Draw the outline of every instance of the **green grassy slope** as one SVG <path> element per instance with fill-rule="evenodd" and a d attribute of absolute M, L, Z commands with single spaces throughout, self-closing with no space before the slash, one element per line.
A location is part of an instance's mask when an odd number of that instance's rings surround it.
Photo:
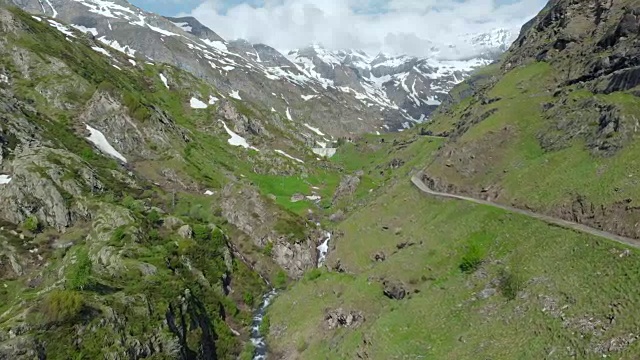
<path fill-rule="evenodd" d="M 422 194 L 407 182 L 398 184 L 340 225 L 339 230 L 345 234 L 338 238 L 330 260 L 338 260 L 347 273 L 324 273 L 316 279 L 303 281 L 279 297 L 269 311 L 272 332 L 269 339 L 275 351 L 305 359 L 350 359 L 365 353 L 372 359 L 432 358 L 437 359 L 528 359 L 601 358 L 604 354 L 617 358 L 631 358 L 639 350 L 635 332 L 639 319 L 634 309 L 640 299 L 634 289 L 639 278 L 638 253 L 601 239 L 550 226 L 544 223 L 491 208 L 455 201 L 432 199 Z M 324 320 L 325 310 L 340 308 L 363 311 L 366 321 L 356 329 L 326 330 Z M 384 297 L 379 278 L 400 280 L 412 295 L 400 302 Z M 460 269 L 467 256 L 482 261 L 474 271 L 465 272 Z M 380 251 L 386 255 L 385 262 L 374 262 L 371 257 Z M 414 245 L 398 251 L 397 244 L 413 241 Z M 492 295 L 487 298 L 480 298 L 485 288 Z"/>
<path fill-rule="evenodd" d="M 515 45 L 501 63 L 484 71 L 474 84 L 463 83 L 451 93 L 455 101 L 443 107 L 423 131 L 446 136 L 435 146 L 417 145 L 408 157 L 413 164 L 378 182 L 387 184 L 338 226 L 326 271 L 309 273 L 305 279 L 278 297 L 269 311 L 271 326 L 269 341 L 276 355 L 292 359 L 594 359 L 598 358 L 635 359 L 639 353 L 636 306 L 640 299 L 635 289 L 640 273 L 640 252 L 603 239 L 554 226 L 503 210 L 459 201 L 430 198 L 409 183 L 411 168 L 423 170 L 437 189 L 531 209 L 631 237 L 639 237 L 638 187 L 638 120 L 640 113 L 637 87 L 630 77 L 620 80 L 615 91 L 602 90 L 611 79 L 593 69 L 611 50 L 601 50 L 591 58 L 586 49 L 603 33 L 619 34 L 624 26 L 622 3 L 616 3 L 606 17 L 577 2 L 554 1 L 533 23 L 522 42 L 537 45 L 530 48 Z M 393 159 L 396 148 L 383 151 L 360 143 L 339 151 L 336 158 L 372 174 L 379 164 L 369 160 L 382 156 Z M 366 320 L 357 327 L 329 329 L 325 316 L 338 309 L 362 312 Z M 383 294 L 384 280 L 402 284 L 410 295 L 402 300 L 391 300 Z M 565 82 L 586 75 L 584 82 Z M 354 148 L 362 154 L 352 160 Z M 569 41 L 566 51 L 561 41 Z M 621 69 L 631 64 L 619 62 Z M 385 261 L 375 261 L 383 253 Z"/>

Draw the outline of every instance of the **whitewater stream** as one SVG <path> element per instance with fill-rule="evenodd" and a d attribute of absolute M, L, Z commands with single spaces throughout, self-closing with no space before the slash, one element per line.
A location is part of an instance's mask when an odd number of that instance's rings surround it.
<path fill-rule="evenodd" d="M 264 335 L 260 333 L 260 328 L 263 322 L 266 311 L 268 307 L 277 294 L 277 289 L 272 289 L 271 291 L 263 296 L 261 305 L 254 314 L 251 332 L 251 341 L 255 348 L 253 360 L 263 360 L 267 358 L 267 344 Z M 318 267 L 323 267 L 329 248 L 329 242 L 331 239 L 331 233 L 327 231 L 326 237 L 323 243 L 317 247 L 317 259 Z"/>

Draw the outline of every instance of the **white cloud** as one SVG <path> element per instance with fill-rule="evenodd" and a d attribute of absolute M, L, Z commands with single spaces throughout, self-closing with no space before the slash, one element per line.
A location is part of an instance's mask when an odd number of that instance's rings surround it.
<path fill-rule="evenodd" d="M 495 28 L 517 29 L 543 7 L 545 0 L 264 0 L 263 6 L 251 6 L 244 3 L 226 8 L 222 0 L 206 0 L 189 14 L 198 18 L 201 22 L 227 39 L 243 38 L 254 43 L 264 43 L 283 51 L 303 47 L 313 42 L 321 44 L 330 49 L 359 48 L 374 54 L 381 51 L 391 53 L 405 53 L 413 55 L 424 55 L 429 53 L 429 48 L 437 44 L 454 44 L 461 47 L 458 38 L 464 34 L 485 32 Z"/>

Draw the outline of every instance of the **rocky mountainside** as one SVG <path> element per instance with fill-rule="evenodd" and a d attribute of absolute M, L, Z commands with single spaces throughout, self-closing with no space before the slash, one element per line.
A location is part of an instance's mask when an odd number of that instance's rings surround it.
<path fill-rule="evenodd" d="M 398 113 L 403 119 L 402 128 L 406 129 L 418 123 L 423 123 L 448 95 L 451 89 L 468 77 L 471 72 L 496 60 L 508 47 L 515 38 L 516 32 L 503 29 L 497 29 L 489 33 L 465 35 L 461 40 L 467 47 L 466 54 L 458 52 L 455 45 L 435 45 L 429 50 L 430 55 L 422 58 L 410 56 L 395 56 L 384 54 L 373 56 L 359 50 L 329 51 L 318 45 L 288 52 L 287 57 L 302 70 L 304 74 L 321 82 L 326 87 L 336 87 L 342 92 L 355 94 L 368 107 L 374 107 L 386 111 L 388 115 Z M 287 62 L 283 61 L 280 66 L 291 66 Z"/>
<path fill-rule="evenodd" d="M 315 140 L 329 137 L 310 125 L 292 121 L 275 111 L 242 99 L 244 93 L 221 88 L 180 68 L 132 55 L 132 47 L 114 48 L 82 26 L 64 25 L 50 8 L 45 8 L 50 16 L 32 14 L 0 4 L 0 228 L 0 359 L 135 358 L 227 359 L 252 358 L 252 314 L 263 294 L 318 266 L 319 246 L 330 236 L 322 229 L 328 215 L 345 207 L 333 201 L 334 191 L 340 195 L 341 167 L 317 157 L 311 150 Z M 122 9 L 110 5 L 90 10 L 121 15 Z M 104 14 L 104 22 L 92 25 L 119 28 L 115 19 Z M 149 18 L 144 25 L 157 33 Z M 87 3 L 76 3 L 84 11 Z"/>
<path fill-rule="evenodd" d="M 228 42 L 193 18 L 164 18 L 137 8 L 122 0 L 107 1 L 87 0 L 12 0 L 15 4 L 32 13 L 48 15 L 90 34 L 103 43 L 141 61 L 155 61 L 174 65 L 210 82 L 227 95 L 236 94 L 246 101 L 258 104 L 296 122 L 307 123 L 324 133 L 336 137 L 369 132 L 380 132 L 405 129 L 425 120 L 452 87 L 466 77 L 471 70 L 494 61 L 513 39 L 514 32 L 498 29 L 486 34 L 470 34 L 461 39 L 471 51 L 467 54 L 459 54 L 454 45 L 439 45 L 432 48 L 433 55 L 426 58 L 381 55 L 371 57 L 359 51 L 330 52 L 315 46 L 295 51 L 285 56 L 267 45 L 250 43 L 241 40 Z M 464 59 L 439 61 L 445 53 L 449 59 Z"/>
<path fill-rule="evenodd" d="M 265 59 L 272 57 L 281 58 L 275 50 L 263 45 L 253 47 L 249 44 L 242 42 L 229 43 L 193 18 L 166 18 L 141 10 L 122 0 L 105 1 L 101 0 L 16 0 L 12 2 L 32 14 L 49 16 L 89 34 L 100 42 L 125 54 L 134 60 L 167 63 L 187 71 L 219 88 L 223 97 L 235 97 L 270 110 L 282 117 L 301 124 L 306 123 L 325 134 L 336 137 L 384 130 L 385 122 L 391 129 L 400 126 L 401 117 L 385 117 L 378 108 L 367 108 L 355 95 L 342 92 L 337 89 L 325 89 L 320 82 L 307 77 L 294 67 L 272 67 L 264 65 L 258 50 L 264 54 Z"/>

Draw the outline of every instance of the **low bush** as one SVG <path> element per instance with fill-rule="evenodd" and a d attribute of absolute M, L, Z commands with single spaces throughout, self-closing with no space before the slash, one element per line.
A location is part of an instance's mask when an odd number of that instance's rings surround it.
<path fill-rule="evenodd" d="M 59 323 L 70 322 L 76 319 L 80 314 L 84 306 L 84 301 L 81 295 L 75 291 L 63 290 L 55 290 L 46 296 L 40 308 L 45 321 L 49 323 Z"/>

